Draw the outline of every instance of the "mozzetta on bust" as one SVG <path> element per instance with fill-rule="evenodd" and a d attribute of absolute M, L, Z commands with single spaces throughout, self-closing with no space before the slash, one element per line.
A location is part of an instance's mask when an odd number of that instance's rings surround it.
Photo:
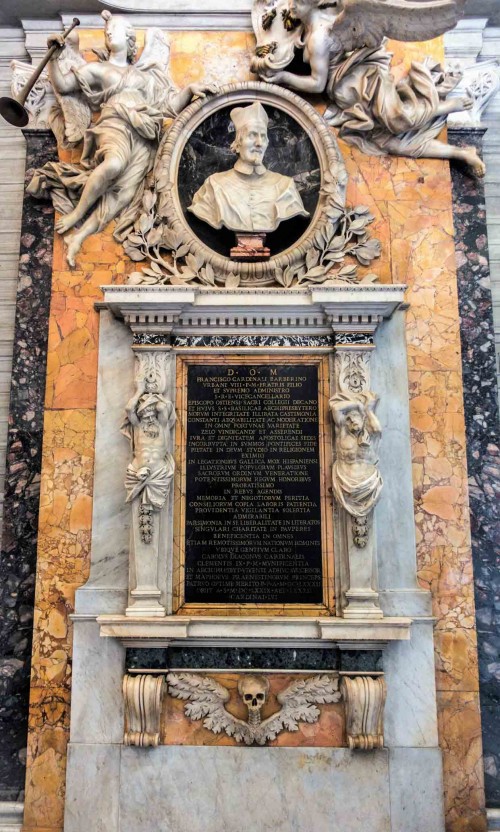
<path fill-rule="evenodd" d="M 267 232 L 274 231 L 282 221 L 298 216 L 309 216 L 303 205 L 300 195 L 292 178 L 270 171 L 263 165 L 254 166 L 239 159 L 231 170 L 213 174 L 205 182 L 195 195 L 189 210 L 202 220 L 219 229 L 223 226 L 234 231 L 254 231 Z"/>

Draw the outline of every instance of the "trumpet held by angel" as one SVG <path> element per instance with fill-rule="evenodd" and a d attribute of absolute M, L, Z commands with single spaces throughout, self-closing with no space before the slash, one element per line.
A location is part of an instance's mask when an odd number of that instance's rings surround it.
<path fill-rule="evenodd" d="M 460 72 L 448 72 L 437 62 L 427 58 L 420 62 L 413 61 L 407 75 L 397 81 L 391 71 L 392 54 L 386 49 L 385 38 L 406 42 L 426 41 L 437 37 L 454 27 L 463 14 L 464 0 L 254 0 L 252 17 L 257 45 L 251 68 L 263 80 L 285 86 L 300 93 L 326 95 L 330 103 L 325 115 L 327 122 L 338 129 L 341 138 L 370 155 L 390 155 L 461 160 L 477 175 L 484 175 L 485 167 L 474 147 L 456 147 L 437 139 L 449 113 L 471 108 L 474 102 L 467 96 L 447 97 L 461 80 Z M 307 74 L 297 74 L 288 68 L 297 55 L 301 49 L 303 60 L 310 70 Z"/>
<path fill-rule="evenodd" d="M 80 163 L 50 162 L 36 171 L 28 189 L 36 197 L 51 196 L 55 207 L 63 216 L 56 223 L 57 232 L 66 236 L 68 264 L 72 267 L 83 242 L 87 237 L 100 231 L 112 220 L 117 219 L 114 238 L 122 242 L 140 210 L 146 176 L 152 169 L 165 118 L 174 118 L 196 97 L 216 92 L 216 87 L 192 84 L 179 91 L 169 77 L 169 43 L 161 29 L 147 29 L 144 50 L 137 61 L 136 32 L 126 18 L 103 11 L 105 48 L 94 50 L 98 60 L 88 61 L 80 54 L 78 35 L 75 30 L 66 42 L 59 33 L 48 38 L 48 46 L 57 45 L 61 48 L 49 63 L 49 75 L 58 102 L 52 116 L 52 127 L 61 145 L 71 147 L 83 139 L 83 149 Z M 93 113 L 99 113 L 94 122 Z"/>

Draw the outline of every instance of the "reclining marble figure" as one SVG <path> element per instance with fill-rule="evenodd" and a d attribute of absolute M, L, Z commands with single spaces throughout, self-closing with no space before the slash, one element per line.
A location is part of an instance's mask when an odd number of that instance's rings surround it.
<path fill-rule="evenodd" d="M 463 14 L 463 0 L 322 0 L 253 0 L 252 20 L 258 44 L 251 69 L 263 80 L 284 86 L 303 94 L 325 94 L 330 103 L 325 115 L 327 123 L 339 129 L 339 137 L 370 155 L 390 155 L 459 160 L 466 163 L 476 175 L 482 176 L 486 170 L 474 146 L 456 147 L 438 138 L 449 114 L 472 108 L 473 102 L 469 95 L 447 98 L 461 80 L 461 73 L 447 71 L 434 60 L 413 61 L 406 75 L 396 81 L 391 70 L 392 54 L 386 48 L 386 38 L 406 42 L 430 40 L 453 28 Z M 305 64 L 311 69 L 309 74 L 296 74 L 289 69 L 297 50 L 301 50 Z"/>
<path fill-rule="evenodd" d="M 239 156 L 232 170 L 214 173 L 210 175 L 194 196 L 192 204 L 188 210 L 216 229 L 225 227 L 236 232 L 272 232 L 284 221 L 296 216 L 308 217 L 309 213 L 305 209 L 293 178 L 268 170 L 262 162 L 269 144 L 268 131 L 268 116 L 263 106 L 257 101 L 249 106 L 234 108 L 229 115 L 236 129 L 236 136 L 231 148 Z"/>

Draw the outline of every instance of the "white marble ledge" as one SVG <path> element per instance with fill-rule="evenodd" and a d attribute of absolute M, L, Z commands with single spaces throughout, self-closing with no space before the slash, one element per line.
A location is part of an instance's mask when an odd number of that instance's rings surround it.
<path fill-rule="evenodd" d="M 376 620 L 349 620 L 340 618 L 318 617 L 189 617 L 175 615 L 162 618 L 135 618 L 113 615 L 102 615 L 97 617 L 101 636 L 115 638 L 130 646 L 168 646 L 174 642 L 211 644 L 238 643 L 241 647 L 247 644 L 251 646 L 268 645 L 271 640 L 274 646 L 286 646 L 303 645 L 315 646 L 337 645 L 357 649 L 379 649 L 389 642 L 409 640 L 412 620 L 408 618 L 387 618 Z"/>
<path fill-rule="evenodd" d="M 489 832 L 495 830 L 500 830 L 500 809 L 487 809 L 488 829 Z"/>
<path fill-rule="evenodd" d="M 23 820 L 24 804 L 17 802 L 0 802 L 0 832 L 20 832 L 22 826 Z"/>
<path fill-rule="evenodd" d="M 180 333 L 188 325 L 190 329 L 198 327 L 205 329 L 225 324 L 246 327 L 257 324 L 293 327 L 297 325 L 346 331 L 374 331 L 380 322 L 391 317 L 395 310 L 403 304 L 406 285 L 336 285 L 294 289 L 265 288 L 259 289 L 216 289 L 200 287 L 153 286 L 103 286 L 104 307 L 109 308 L 116 317 L 126 320 L 135 331 L 153 326 L 159 330 L 166 327 Z"/>

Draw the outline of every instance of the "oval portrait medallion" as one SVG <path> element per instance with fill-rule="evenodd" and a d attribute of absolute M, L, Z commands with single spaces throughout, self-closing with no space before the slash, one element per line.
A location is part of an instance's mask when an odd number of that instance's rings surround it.
<path fill-rule="evenodd" d="M 212 266 L 216 283 L 223 285 L 230 273 L 238 273 L 241 286 L 266 286 L 274 283 L 276 270 L 301 264 L 323 227 L 329 224 L 328 207 L 345 205 L 346 172 L 335 137 L 317 111 L 293 93 L 262 81 L 228 85 L 216 96 L 194 102 L 176 120 L 162 142 L 155 167 L 155 188 L 159 196 L 158 211 L 195 257 Z"/>

